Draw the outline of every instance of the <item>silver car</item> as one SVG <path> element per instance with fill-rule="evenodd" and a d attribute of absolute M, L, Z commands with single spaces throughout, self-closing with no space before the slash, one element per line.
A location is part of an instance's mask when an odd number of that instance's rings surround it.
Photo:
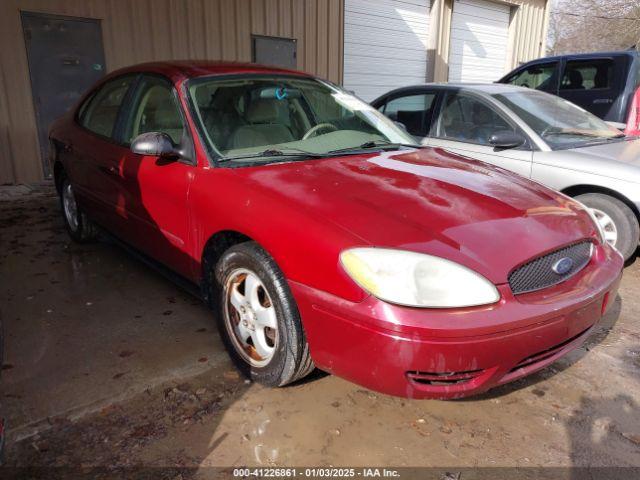
<path fill-rule="evenodd" d="M 613 245 L 628 259 L 635 253 L 640 239 L 640 138 L 627 136 L 581 108 L 559 97 L 535 90 L 503 84 L 427 84 L 394 90 L 375 100 L 371 104 L 393 120 L 400 123 L 415 137 L 426 145 L 440 147 L 453 152 L 500 166 L 542 183 L 575 198 L 590 207 L 603 228 L 607 241 Z"/>

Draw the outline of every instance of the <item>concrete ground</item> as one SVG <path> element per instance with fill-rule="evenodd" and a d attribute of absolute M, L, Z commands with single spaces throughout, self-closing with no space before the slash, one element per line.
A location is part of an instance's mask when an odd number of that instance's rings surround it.
<path fill-rule="evenodd" d="M 117 247 L 104 242 L 81 246 L 70 242 L 63 228 L 54 191 L 49 187 L 0 195 L 0 313 L 4 322 L 6 349 L 1 381 L 0 412 L 8 421 L 8 442 L 5 460 L 8 466 L 187 466 L 192 477 L 206 476 L 207 466 L 434 466 L 455 469 L 482 466 L 640 466 L 640 260 L 627 268 L 616 303 L 587 344 L 544 371 L 476 398 L 450 402 L 405 400 L 375 393 L 335 377 L 318 373 L 304 383 L 281 389 L 268 389 L 243 381 L 233 369 L 221 345 L 210 312 L 201 303 Z M 565 478 L 580 478 L 567 471 Z"/>

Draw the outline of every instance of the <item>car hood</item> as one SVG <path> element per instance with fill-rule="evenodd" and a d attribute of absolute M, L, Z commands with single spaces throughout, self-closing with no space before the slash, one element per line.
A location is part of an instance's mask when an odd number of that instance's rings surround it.
<path fill-rule="evenodd" d="M 299 206 L 310 216 L 332 222 L 351 233 L 354 245 L 369 245 L 405 249 L 444 257 L 472 268 L 496 283 L 506 283 L 509 272 L 521 263 L 547 252 L 595 234 L 591 220 L 578 204 L 567 197 L 505 170 L 436 149 L 426 149 L 377 153 L 237 169 L 237 173 L 256 188 L 285 202 Z"/>
<path fill-rule="evenodd" d="M 622 180 L 640 183 L 640 139 L 634 139 L 572 149 L 549 152 L 544 155 L 549 158 L 549 163 L 557 166 L 559 161 L 566 168 Z"/>

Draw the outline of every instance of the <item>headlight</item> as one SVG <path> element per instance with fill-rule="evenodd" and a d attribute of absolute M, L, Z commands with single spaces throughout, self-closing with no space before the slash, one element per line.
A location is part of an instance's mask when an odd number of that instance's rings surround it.
<path fill-rule="evenodd" d="M 484 277 L 465 267 L 456 263 L 439 257 L 407 251 L 379 248 L 353 248 L 342 252 L 340 258 L 342 265 L 351 278 L 368 292 L 384 301 L 402 305 L 418 307 L 443 308 L 475 306 L 495 303 L 500 297 L 496 287 Z"/>

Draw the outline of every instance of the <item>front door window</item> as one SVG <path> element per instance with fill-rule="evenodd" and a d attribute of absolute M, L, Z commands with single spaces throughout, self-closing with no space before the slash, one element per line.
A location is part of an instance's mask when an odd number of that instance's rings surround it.
<path fill-rule="evenodd" d="M 443 104 L 439 122 L 437 136 L 444 139 L 489 146 L 489 138 L 494 133 L 507 130 L 514 131 L 516 130 L 493 109 L 488 105 L 476 98 L 460 93 L 448 93 Z"/>
<path fill-rule="evenodd" d="M 125 141 L 130 144 L 138 136 L 144 133 L 153 132 L 167 133 L 175 145 L 180 145 L 184 131 L 184 125 L 177 101 L 173 93 L 173 87 L 165 80 L 154 77 L 144 77 L 142 85 L 137 95 L 138 99 L 126 128 Z"/>

